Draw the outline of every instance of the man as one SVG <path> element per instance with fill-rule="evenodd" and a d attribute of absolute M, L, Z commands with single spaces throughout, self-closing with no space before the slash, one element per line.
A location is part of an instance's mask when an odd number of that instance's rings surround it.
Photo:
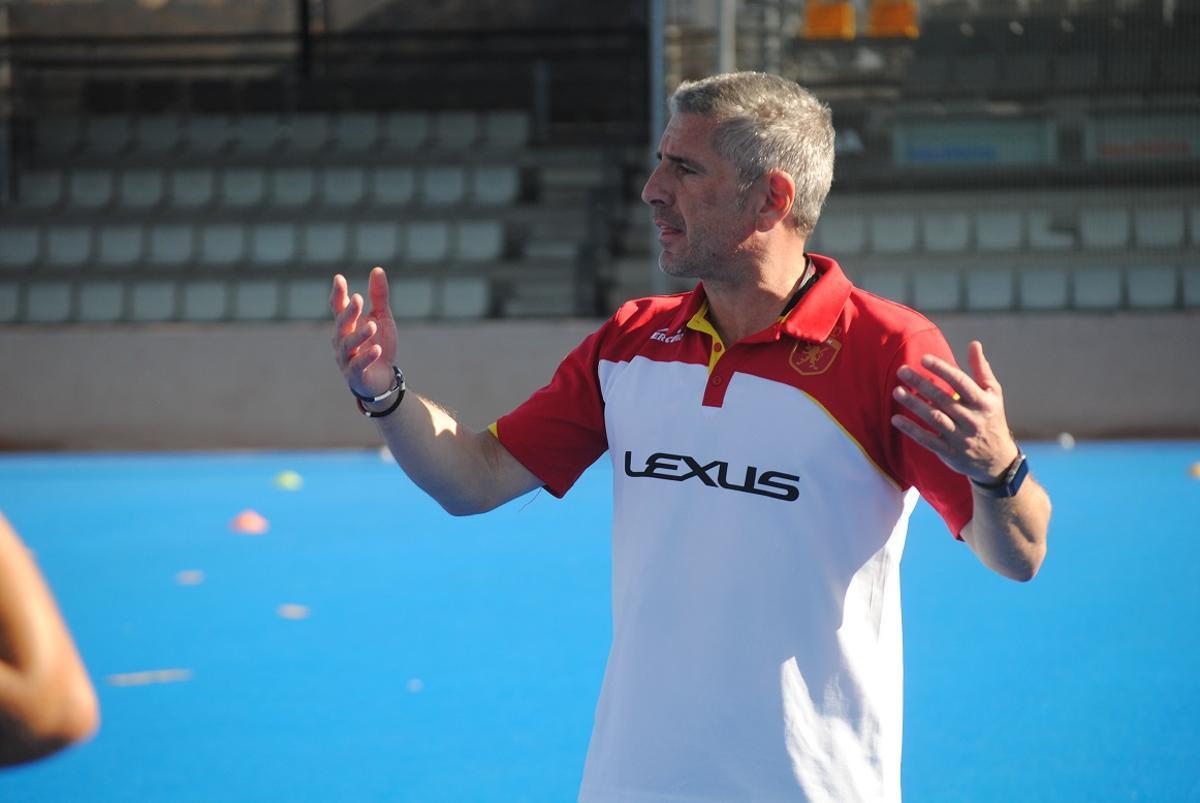
<path fill-rule="evenodd" d="M 0 514 L 0 767 L 39 759 L 93 734 L 98 724 L 98 708 L 94 690 L 51 594 L 27 551 L 5 518 Z"/>
<path fill-rule="evenodd" d="M 377 267 L 369 278 L 370 312 L 339 276 L 334 279 L 335 354 L 363 412 L 374 417 L 399 464 L 414 481 L 456 515 L 485 511 L 540 485 L 559 497 L 605 449 L 614 465 L 613 640 L 579 798 L 585 801 L 890 801 L 899 800 L 902 673 L 898 578 L 907 521 L 918 490 L 988 567 L 1017 580 L 1031 579 L 1044 559 L 1050 500 L 1032 478 L 1006 423 L 1001 390 L 978 343 L 970 344 L 970 377 L 956 367 L 944 338 L 925 317 L 852 287 L 834 260 L 804 251 L 832 180 L 834 137 L 829 110 L 799 86 L 778 77 L 741 72 L 682 85 L 674 94 L 656 168 L 642 191 L 659 231 L 660 266 L 668 275 L 702 280 L 692 293 L 630 301 L 564 359 L 550 383 L 484 433 L 471 432 L 423 397 L 404 396 L 384 273 Z"/>

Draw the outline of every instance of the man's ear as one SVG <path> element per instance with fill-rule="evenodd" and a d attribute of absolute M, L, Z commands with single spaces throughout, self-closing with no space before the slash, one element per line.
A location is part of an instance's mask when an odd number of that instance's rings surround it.
<path fill-rule="evenodd" d="M 763 193 L 756 215 L 756 229 L 761 232 L 766 232 L 790 218 L 796 190 L 795 183 L 789 174 L 780 170 L 771 170 L 759 180 L 763 183 Z"/>

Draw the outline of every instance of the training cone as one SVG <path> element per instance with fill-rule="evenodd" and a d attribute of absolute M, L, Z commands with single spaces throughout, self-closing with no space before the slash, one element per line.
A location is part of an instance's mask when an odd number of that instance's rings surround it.
<path fill-rule="evenodd" d="M 1196 462 L 1191 465 L 1189 469 L 1189 473 L 1191 478 L 1195 479 L 1200 480 L 1200 462 Z"/>
<path fill-rule="evenodd" d="M 269 530 L 269 524 L 267 520 L 254 510 L 247 509 L 236 515 L 230 522 L 230 529 L 237 533 L 251 535 L 261 535 Z"/>
<path fill-rule="evenodd" d="M 275 486 L 283 490 L 290 491 L 297 491 L 301 489 L 303 485 L 303 479 L 299 473 L 291 470 L 285 470 L 276 475 L 274 482 Z"/>

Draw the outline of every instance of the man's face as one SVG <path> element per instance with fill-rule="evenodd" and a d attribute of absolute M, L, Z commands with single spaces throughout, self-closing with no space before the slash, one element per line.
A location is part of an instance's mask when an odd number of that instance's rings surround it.
<path fill-rule="evenodd" d="M 747 240 L 755 232 L 753 215 L 737 190 L 737 172 L 733 163 L 717 154 L 711 145 L 715 122 L 699 115 L 677 114 L 671 118 L 660 141 L 659 162 L 642 191 L 642 200 L 651 206 L 661 248 L 659 267 L 670 276 L 701 279 L 735 280 L 749 274 L 750 250 Z"/>

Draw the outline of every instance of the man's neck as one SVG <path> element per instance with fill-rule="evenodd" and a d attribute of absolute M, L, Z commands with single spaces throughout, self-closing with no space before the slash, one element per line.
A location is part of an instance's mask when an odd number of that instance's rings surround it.
<path fill-rule="evenodd" d="M 734 283 L 705 281 L 705 291 L 708 301 L 708 318 L 726 344 L 731 345 L 764 329 L 777 321 L 788 302 L 799 288 L 806 275 L 807 261 L 802 253 L 790 264 L 784 265 L 778 270 L 764 270 L 752 281 Z"/>

